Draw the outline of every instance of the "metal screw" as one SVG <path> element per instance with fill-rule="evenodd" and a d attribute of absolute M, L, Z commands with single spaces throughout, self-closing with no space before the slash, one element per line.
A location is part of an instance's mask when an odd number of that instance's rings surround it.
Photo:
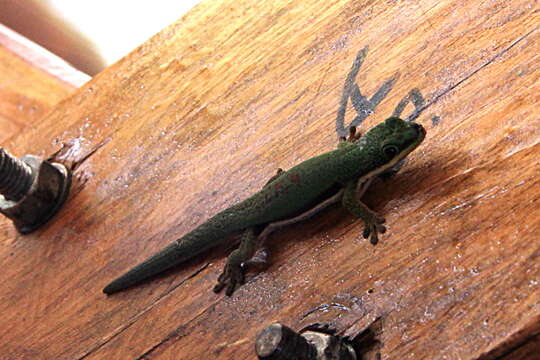
<path fill-rule="evenodd" d="M 71 182 L 71 175 L 68 169 L 61 164 L 47 161 L 32 155 L 26 155 L 19 160 L 0 147 L 0 193 L 4 196 L 0 196 L 0 213 L 12 219 L 17 230 L 22 234 L 26 234 L 35 230 L 48 221 L 58 210 L 68 196 Z"/>
<path fill-rule="evenodd" d="M 326 327 L 315 324 L 304 329 L 299 333 L 279 323 L 275 323 L 268 326 L 259 333 L 256 340 L 255 345 L 256 354 L 260 360 L 357 360 L 356 354 L 352 346 L 345 338 L 335 335 Z"/>
<path fill-rule="evenodd" d="M 0 193 L 4 195 L 5 199 L 15 201 L 20 200 L 28 191 L 33 183 L 34 177 L 30 166 L 13 156 L 3 149 L 0 149 Z"/>

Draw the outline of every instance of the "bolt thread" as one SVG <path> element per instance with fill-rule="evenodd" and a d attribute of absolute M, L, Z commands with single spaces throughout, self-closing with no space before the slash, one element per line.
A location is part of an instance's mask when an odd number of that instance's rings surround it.
<path fill-rule="evenodd" d="M 29 190 L 33 182 L 33 176 L 31 167 L 15 157 L 2 148 L 0 148 L 0 192 L 7 200 L 16 201 L 20 200 Z"/>

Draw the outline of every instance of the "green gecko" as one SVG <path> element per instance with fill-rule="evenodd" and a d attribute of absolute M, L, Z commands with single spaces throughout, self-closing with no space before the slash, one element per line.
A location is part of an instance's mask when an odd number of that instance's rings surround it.
<path fill-rule="evenodd" d="M 236 288 L 244 282 L 244 273 L 248 267 L 267 265 L 267 255 L 265 241 L 270 233 L 284 226 L 304 220 L 332 204 L 340 201 L 347 210 L 364 221 L 365 225 L 363 236 L 374 244 L 378 243 L 378 234 L 386 231 L 383 218 L 368 208 L 360 199 L 374 177 L 388 171 L 421 144 L 426 133 L 423 127 L 417 123 L 404 121 L 396 117 L 390 117 L 361 136 L 357 135 L 353 126 L 347 139 L 341 138 L 337 149 L 309 159 L 286 171 L 279 170 L 260 191 L 243 201 L 224 210 L 113 281 L 103 289 L 104 293 L 111 294 L 137 284 L 220 244 L 231 234 L 242 232 L 239 248 L 230 254 L 214 291 L 218 292 L 226 287 L 226 295 L 230 296 Z"/>

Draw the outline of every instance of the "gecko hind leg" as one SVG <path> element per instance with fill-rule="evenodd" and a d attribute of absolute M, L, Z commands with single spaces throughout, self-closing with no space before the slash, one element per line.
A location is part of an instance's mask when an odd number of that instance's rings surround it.
<path fill-rule="evenodd" d="M 274 232 L 285 227 L 307 220 L 331 205 L 339 202 L 342 198 L 344 191 L 342 188 L 337 193 L 310 209 L 294 217 L 271 223 L 267 225 L 257 237 L 257 249 L 251 259 L 247 260 L 242 264 L 245 269 L 252 268 L 259 270 L 266 268 L 269 264 L 268 260 L 270 252 L 266 243 L 269 236 Z"/>
<path fill-rule="evenodd" d="M 245 230 L 242 236 L 239 248 L 235 250 L 229 255 L 223 271 L 218 278 L 217 283 L 214 287 L 213 292 L 218 293 L 224 288 L 226 288 L 225 293 L 227 296 L 231 296 L 237 286 L 242 285 L 245 281 L 245 269 L 242 264 L 254 256 L 257 245 L 257 235 L 255 227 L 252 227 Z"/>
<path fill-rule="evenodd" d="M 231 296 L 238 284 L 241 285 L 245 282 L 245 273 L 248 268 L 255 268 L 262 269 L 268 266 L 268 252 L 266 248 L 259 248 L 258 236 L 259 231 L 254 228 L 249 228 L 244 231 L 241 239 L 239 248 L 231 252 L 227 260 L 224 270 L 218 278 L 218 282 L 214 288 L 214 292 L 219 293 L 226 286 L 226 295 Z M 266 183 L 263 188 L 277 179 L 284 173 L 284 169 L 278 168 L 276 172 Z"/>
<path fill-rule="evenodd" d="M 226 295 L 230 296 L 238 285 L 242 285 L 245 280 L 245 271 L 255 269 L 261 270 L 269 266 L 269 251 L 266 245 L 266 241 L 272 232 L 285 227 L 308 219 L 331 205 L 340 201 L 344 193 L 343 189 L 314 207 L 295 217 L 271 223 L 263 227 L 259 226 L 246 229 L 242 236 L 240 246 L 229 255 L 225 267 L 214 288 L 214 292 L 219 293 L 226 286 Z"/>

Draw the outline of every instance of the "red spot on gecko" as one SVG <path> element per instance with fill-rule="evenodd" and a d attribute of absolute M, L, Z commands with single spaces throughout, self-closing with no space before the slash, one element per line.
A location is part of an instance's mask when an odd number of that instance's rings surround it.
<path fill-rule="evenodd" d="M 275 186 L 275 190 L 278 192 L 281 190 L 282 186 L 280 183 L 276 183 Z"/>
<path fill-rule="evenodd" d="M 300 175 L 298 174 L 291 174 L 290 179 L 292 183 L 296 184 L 300 184 Z"/>

